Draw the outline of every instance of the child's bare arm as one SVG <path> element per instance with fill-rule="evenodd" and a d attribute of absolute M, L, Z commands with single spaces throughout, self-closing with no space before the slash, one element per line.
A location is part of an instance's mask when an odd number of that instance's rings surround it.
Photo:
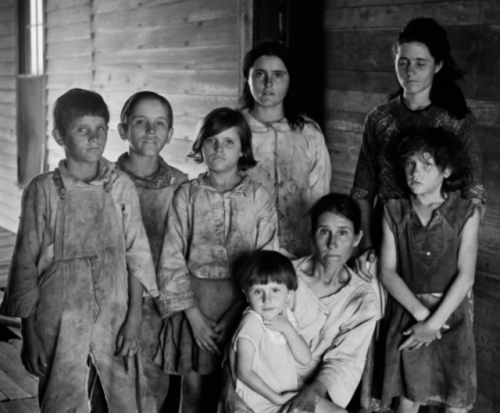
<path fill-rule="evenodd" d="M 142 320 L 142 298 L 144 289 L 142 283 L 131 274 L 128 276 L 129 288 L 129 302 L 126 320 L 120 329 L 116 341 L 116 355 L 124 357 L 133 357 L 138 352 L 140 345 L 140 332 Z"/>
<path fill-rule="evenodd" d="M 295 395 L 292 392 L 281 395 L 271 389 L 253 369 L 253 366 L 255 354 L 255 348 L 248 338 L 240 337 L 237 342 L 236 367 L 236 374 L 239 380 L 241 381 L 252 390 L 264 397 L 276 405 L 282 405 Z"/>
<path fill-rule="evenodd" d="M 420 321 L 424 320 L 429 316 L 430 312 L 416 297 L 406 284 L 396 272 L 397 259 L 396 254 L 396 246 L 394 236 L 390 229 L 385 216 L 383 222 L 383 237 L 380 256 L 380 279 L 391 296 L 395 298 L 416 320 Z"/>
<path fill-rule="evenodd" d="M 434 328 L 440 329 L 460 304 L 471 289 L 474 283 L 474 279 L 478 247 L 478 234 L 481 215 L 480 211 L 476 210 L 474 214 L 465 224 L 462 234 L 458 257 L 458 274 L 447 292 L 444 296 L 442 302 L 429 318 L 427 323 Z"/>
<path fill-rule="evenodd" d="M 311 353 L 309 347 L 305 341 L 289 321 L 285 314 L 281 314 L 269 320 L 264 320 L 264 324 L 270 329 L 281 332 L 285 337 L 291 352 L 295 360 L 302 365 L 308 365 L 311 360 Z"/>
<path fill-rule="evenodd" d="M 22 319 L 22 329 L 23 343 L 21 353 L 21 359 L 26 370 L 31 374 L 40 377 L 44 376 L 47 371 L 47 360 L 45 350 L 42 342 L 35 328 L 35 314 L 34 312 L 28 317 Z"/>

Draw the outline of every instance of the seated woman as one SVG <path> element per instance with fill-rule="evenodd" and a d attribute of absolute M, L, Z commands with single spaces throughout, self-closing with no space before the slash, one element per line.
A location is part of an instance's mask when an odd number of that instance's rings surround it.
<path fill-rule="evenodd" d="M 348 268 L 345 264 L 362 238 L 361 223 L 361 212 L 354 200 L 348 196 L 334 193 L 321 197 L 311 209 L 311 228 L 315 255 L 293 261 L 298 277 L 298 288 L 290 306 L 298 323 L 299 330 L 311 349 L 312 360 L 307 367 L 298 367 L 298 375 L 305 384 L 298 394 L 284 405 L 283 412 L 324 412 L 323 406 L 331 406 L 331 401 L 341 412 L 349 402 L 360 380 L 364 365 L 367 351 L 377 321 L 381 316 L 381 307 L 375 278 L 371 285 Z M 221 402 L 226 413 L 248 413 L 252 412 L 235 391 L 230 377 L 226 377 L 226 383 L 223 390 Z"/>

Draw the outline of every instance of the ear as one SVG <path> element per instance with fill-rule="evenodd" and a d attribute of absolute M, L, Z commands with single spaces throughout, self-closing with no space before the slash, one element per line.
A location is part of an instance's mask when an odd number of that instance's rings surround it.
<path fill-rule="evenodd" d="M 167 137 L 166 143 L 167 145 L 170 141 L 172 137 L 174 132 L 174 128 L 172 126 L 169 131 Z"/>
<path fill-rule="evenodd" d="M 452 172 L 453 171 L 449 168 L 446 168 L 443 173 L 444 178 L 449 178 Z"/>
<path fill-rule="evenodd" d="M 52 135 L 59 146 L 64 146 L 64 141 L 63 136 L 59 129 L 55 128 L 52 131 Z"/>
<path fill-rule="evenodd" d="M 249 303 L 249 300 L 246 292 L 244 292 L 246 291 L 242 289 L 242 291 L 244 295 L 247 302 Z"/>
<path fill-rule="evenodd" d="M 290 303 L 293 299 L 295 294 L 295 291 L 291 290 L 289 290 L 288 293 L 286 302 L 287 304 L 288 307 Z"/>
<path fill-rule="evenodd" d="M 439 72 L 443 66 L 443 62 L 442 61 L 437 64 L 436 65 L 434 73 L 435 74 Z"/>
<path fill-rule="evenodd" d="M 127 140 L 127 125 L 122 123 L 119 123 L 117 127 L 119 134 L 122 140 L 126 141 Z"/>
<path fill-rule="evenodd" d="M 359 246 L 358 245 L 363 237 L 363 235 L 364 235 L 362 230 L 361 229 L 357 235 L 355 235 L 355 239 L 353 245 L 353 247 Z"/>

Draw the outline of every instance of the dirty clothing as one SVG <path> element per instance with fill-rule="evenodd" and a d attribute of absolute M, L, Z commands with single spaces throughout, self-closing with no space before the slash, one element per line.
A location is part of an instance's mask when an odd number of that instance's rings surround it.
<path fill-rule="evenodd" d="M 125 161 L 128 155 L 126 153 L 121 155 L 117 161 L 116 167 L 128 174 L 134 183 L 139 197 L 142 218 L 149 242 L 155 267 L 157 267 L 165 233 L 167 215 L 174 193 L 180 185 L 188 181 L 188 176 L 181 171 L 169 165 L 160 157 L 160 164 L 158 170 L 151 176 L 144 178 L 135 175 L 125 167 Z M 168 377 L 158 365 L 154 363 L 153 359 L 158 350 L 160 342 L 160 333 L 163 323 L 162 319 L 151 296 L 146 296 L 143 300 L 143 312 L 141 332 L 141 351 L 143 358 L 145 372 L 149 390 L 155 397 L 158 409 L 162 406 L 166 398 L 168 390 Z"/>
<path fill-rule="evenodd" d="M 330 192 L 331 169 L 329 153 L 325 143 L 325 139 L 318 125 L 308 118 L 302 129 L 291 129 L 286 118 L 271 124 L 265 124 L 252 117 L 248 111 L 244 111 L 252 131 L 252 145 L 254 156 L 258 162 L 257 166 L 248 171 L 248 175 L 255 181 L 263 185 L 273 197 L 279 220 L 279 236 L 281 248 L 296 256 L 303 256 L 311 252 L 310 237 L 310 220 L 306 214 L 313 204 L 320 198 Z"/>
<path fill-rule="evenodd" d="M 433 341 L 429 346 L 413 351 L 401 351 L 397 349 L 406 338 L 403 333 L 416 322 L 408 311 L 394 299 L 390 300 L 385 321 L 388 326 L 382 400 L 383 404 L 388 405 L 392 398 L 402 394 L 411 400 L 425 403 L 436 402 L 451 407 L 467 408 L 474 403 L 476 392 L 475 348 L 474 344 L 472 316 L 473 310 L 472 297 L 470 293 L 452 314 L 446 322 L 451 328 L 442 331 L 442 339 Z M 443 296 L 458 274 L 457 259 L 463 228 L 478 206 L 471 201 L 463 199 L 458 192 L 450 193 L 444 203 L 434 211 L 429 223 L 423 227 L 409 199 L 391 200 L 385 207 L 386 219 L 395 238 L 397 252 L 397 272 L 415 295 L 426 307 L 432 310 L 439 306 Z"/>
<path fill-rule="evenodd" d="M 197 305 L 204 315 L 216 321 L 241 297 L 241 291 L 234 279 L 236 270 L 246 256 L 256 250 L 265 249 L 278 249 L 277 228 L 277 217 L 271 197 L 264 187 L 251 181 L 248 175 L 233 189 L 222 194 L 206 183 L 207 175 L 202 173 L 198 178 L 181 186 L 174 197 L 168 218 L 167 229 L 159 265 L 158 280 L 161 295 L 157 301 L 160 313 L 168 319 L 164 338 L 163 359 L 157 358 L 166 372 L 177 374 L 187 374 L 193 371 L 203 374 L 210 374 L 220 369 L 220 361 L 211 354 L 196 347 L 188 321 L 182 311 Z"/>
<path fill-rule="evenodd" d="M 298 365 L 298 374 L 306 385 L 314 379 L 324 384 L 332 401 L 341 407 L 345 407 L 351 399 L 359 383 L 363 370 L 367 352 L 377 321 L 381 316 L 379 299 L 372 285 L 362 279 L 352 271 L 346 267 L 351 277 L 348 283 L 336 293 L 326 297 L 320 298 L 308 287 L 305 281 L 309 276 L 302 271 L 301 267 L 305 265 L 311 266 L 309 261 L 315 257 L 306 257 L 293 262 L 298 276 L 298 288 L 290 307 L 298 323 L 298 328 L 311 350 L 312 356 L 311 363 L 305 367 Z"/>
<path fill-rule="evenodd" d="M 384 200 L 401 198 L 410 194 L 403 173 L 398 173 L 400 161 L 397 155 L 397 148 L 407 132 L 413 129 L 424 127 L 441 127 L 457 136 L 462 143 L 465 151 L 471 160 L 473 168 L 473 178 L 470 186 L 463 191 L 462 196 L 466 198 L 478 198 L 484 202 L 486 198 L 485 190 L 481 183 L 482 169 L 482 160 L 480 148 L 474 133 L 475 120 L 473 114 L 468 114 L 465 118 L 460 120 L 453 117 L 444 109 L 433 104 L 423 110 L 413 111 L 405 105 L 401 95 L 371 111 L 366 118 L 362 145 L 359 156 L 351 195 L 356 199 L 368 199 L 372 205 L 376 196 Z"/>
<path fill-rule="evenodd" d="M 248 307 L 233 338 L 231 347 L 237 358 L 237 340 L 244 337 L 251 342 L 255 350 L 253 368 L 256 374 L 277 393 L 292 391 L 297 391 L 301 385 L 295 366 L 296 362 L 285 338 L 282 333 L 271 330 L 264 325 L 262 317 Z M 281 407 L 274 404 L 266 398 L 251 389 L 240 380 L 236 378 L 236 392 L 253 411 L 260 413 L 270 413 L 279 412 Z M 296 320 L 291 311 L 287 307 L 287 317 L 294 328 L 298 328 Z"/>
<path fill-rule="evenodd" d="M 39 381 L 39 395 L 42 413 L 73 412 L 89 412 L 86 386 L 88 371 L 87 361 L 89 356 L 101 379 L 110 410 L 124 412 L 137 412 L 140 401 L 144 410 L 154 409 L 154 402 L 143 385 L 141 390 L 142 401 L 136 399 L 136 379 L 142 384 L 141 373 L 135 371 L 135 363 L 130 363 L 129 371 L 126 375 L 122 358 L 114 357 L 116 338 L 125 320 L 128 307 L 128 271 L 141 282 L 148 293 L 153 296 L 158 295 L 154 269 L 147 239 L 139 212 L 138 199 L 133 184 L 125 174 L 114 170 L 114 164 L 102 158 L 99 164 L 98 176 L 90 183 L 83 182 L 70 175 L 63 160 L 54 172 L 45 173 L 33 179 L 24 192 L 22 203 L 22 214 L 5 297 L 1 310 L 3 314 L 25 318 L 35 312 L 35 326 L 48 358 L 48 374 Z"/>

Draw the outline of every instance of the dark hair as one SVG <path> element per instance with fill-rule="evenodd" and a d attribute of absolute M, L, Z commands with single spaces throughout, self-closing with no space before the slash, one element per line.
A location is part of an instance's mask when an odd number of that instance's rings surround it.
<path fill-rule="evenodd" d="M 202 147 L 205 140 L 226 130 L 235 127 L 240 138 L 242 155 L 238 162 L 238 169 L 243 171 L 254 167 L 257 163 L 254 158 L 252 147 L 252 134 L 247 121 L 243 113 L 238 110 L 224 107 L 212 110 L 203 120 L 202 125 L 197 138 L 192 147 L 192 151 L 187 156 L 194 159 L 196 163 L 201 163 L 204 161 L 202 153 Z"/>
<path fill-rule="evenodd" d="M 146 100 L 158 100 L 163 106 L 167 115 L 168 128 L 172 128 L 173 124 L 173 113 L 172 108 L 168 100 L 164 97 L 154 92 L 150 91 L 142 91 L 136 93 L 129 98 L 125 103 L 122 109 L 120 117 L 120 122 L 125 125 L 129 125 L 128 124 L 129 119 L 132 114 L 134 109 L 141 101 Z"/>
<path fill-rule="evenodd" d="M 451 172 L 449 177 L 444 179 L 442 187 L 445 192 L 455 191 L 465 188 L 471 181 L 472 176 L 471 171 L 471 163 L 464 151 L 461 141 L 454 135 L 441 128 L 422 128 L 413 130 L 405 136 L 398 148 L 398 155 L 403 166 L 407 158 L 413 154 L 418 153 L 428 153 L 432 156 L 437 167 L 442 171 L 448 168 Z"/>
<path fill-rule="evenodd" d="M 275 282 L 279 284 L 285 284 L 288 290 L 295 291 L 298 287 L 298 283 L 295 269 L 291 261 L 281 253 L 274 251 L 262 250 L 253 253 L 244 263 L 240 272 L 240 284 L 244 292 L 248 292 L 251 286 L 258 284 L 267 284 L 270 282 Z"/>
<path fill-rule="evenodd" d="M 354 199 L 347 195 L 336 193 L 331 193 L 324 196 L 317 201 L 310 210 L 311 220 L 311 231 L 313 235 L 317 228 L 319 218 L 323 213 L 328 212 L 334 213 L 343 217 L 352 222 L 355 235 L 359 234 L 361 227 L 361 211 Z"/>
<path fill-rule="evenodd" d="M 463 73 L 458 67 L 451 55 L 451 49 L 446 32 L 434 19 L 419 17 L 410 21 L 400 33 L 392 48 L 393 56 L 396 55 L 398 47 L 405 43 L 416 42 L 424 44 L 428 49 L 437 64 L 442 63 L 441 69 L 435 74 L 430 93 L 430 99 L 432 103 L 443 108 L 451 115 L 458 119 L 462 119 L 471 112 L 468 107 L 464 96 L 460 87 L 456 82 L 463 79 Z M 403 90 L 401 85 L 398 90 L 390 95 L 390 99 L 402 94 Z"/>
<path fill-rule="evenodd" d="M 106 124 L 109 124 L 110 116 L 108 108 L 101 95 L 95 92 L 78 88 L 74 88 L 61 95 L 55 102 L 53 111 L 54 123 L 54 128 L 58 130 L 64 137 L 68 128 L 76 119 L 85 116 L 96 116 L 104 118 Z"/>
<path fill-rule="evenodd" d="M 303 111 L 295 97 L 295 82 L 294 66 L 291 54 L 287 47 L 281 43 L 277 42 L 264 42 L 250 50 L 245 56 L 243 66 L 243 74 L 246 80 L 242 94 L 240 98 L 240 108 L 251 110 L 254 106 L 254 99 L 251 93 L 248 81 L 250 70 L 253 66 L 256 60 L 262 56 L 275 56 L 282 60 L 289 74 L 290 81 L 287 93 L 283 102 L 284 114 L 289 124 L 292 129 L 302 128 L 307 121 Z"/>

